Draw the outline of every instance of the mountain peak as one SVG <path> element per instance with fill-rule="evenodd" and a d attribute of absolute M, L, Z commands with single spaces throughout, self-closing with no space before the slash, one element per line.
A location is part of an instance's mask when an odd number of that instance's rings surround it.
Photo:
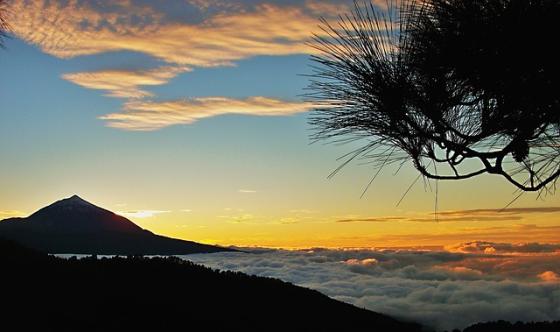
<path fill-rule="evenodd" d="M 0 223 L 0 237 L 10 239 L 24 243 L 26 246 L 53 253 L 82 253 L 129 254 L 156 254 L 160 255 L 226 251 L 231 250 L 223 248 L 159 236 L 143 229 L 126 218 L 86 201 L 77 195 L 73 195 L 55 202 L 37 211 L 27 218 L 14 218 Z"/>
<path fill-rule="evenodd" d="M 141 228 L 129 220 L 110 211 L 93 204 L 76 195 L 55 202 L 50 205 L 39 210 L 27 218 L 27 223 L 35 225 L 40 228 L 61 233 L 87 233 L 108 231 L 127 232 L 144 232 Z"/>
<path fill-rule="evenodd" d="M 79 196 L 75 194 L 73 196 L 59 200 L 50 205 L 50 207 L 63 207 L 67 209 L 78 208 L 99 209 L 103 209 L 85 200 Z"/>
<path fill-rule="evenodd" d="M 62 201 L 77 202 L 84 202 L 90 204 L 92 204 L 79 197 L 78 195 L 74 194 L 74 195 L 68 198 L 62 200 Z"/>

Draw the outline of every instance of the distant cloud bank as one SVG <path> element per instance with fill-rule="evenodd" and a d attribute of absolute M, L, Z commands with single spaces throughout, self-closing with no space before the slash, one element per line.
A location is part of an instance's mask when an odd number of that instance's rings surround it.
<path fill-rule="evenodd" d="M 247 253 L 223 253 L 204 255 L 190 255 L 185 258 L 211 267 L 273 277 L 318 290 L 336 299 L 405 319 L 411 319 L 439 329 L 463 328 L 475 322 L 504 319 L 513 321 L 560 320 L 560 245 L 535 243 L 526 244 L 496 243 L 476 241 L 455 246 L 451 251 L 391 250 L 337 250 L 317 249 L 293 251 L 254 249 Z M 493 247 L 495 251 L 485 250 Z"/>

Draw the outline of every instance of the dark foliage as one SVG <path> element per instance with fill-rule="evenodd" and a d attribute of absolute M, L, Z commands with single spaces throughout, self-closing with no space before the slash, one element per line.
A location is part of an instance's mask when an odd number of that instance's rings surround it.
<path fill-rule="evenodd" d="M 367 139 L 368 143 L 350 154 L 348 161 L 358 157 L 368 158 L 379 168 L 395 163 L 400 164 L 410 160 L 423 177 L 440 180 L 464 179 L 487 173 L 502 176 L 522 191 L 552 190 L 560 172 L 560 61 L 560 52 L 554 43 L 556 31 L 560 31 L 560 0 L 430 0 L 424 1 L 402 0 L 398 9 L 391 0 L 385 9 L 357 1 L 353 13 L 340 18 L 337 25 L 323 21 L 326 37 L 317 36 L 314 44 L 321 54 L 312 58 L 317 63 L 311 84 L 309 97 L 321 105 L 311 118 L 317 140 L 337 138 L 341 140 Z"/>
<path fill-rule="evenodd" d="M 473 325 L 463 330 L 463 332 L 553 332 L 560 331 L 560 321 L 548 322 L 522 322 L 512 323 L 504 321 L 498 321 L 492 322 L 480 323 Z"/>
<path fill-rule="evenodd" d="M 400 322 L 389 317 L 334 300 L 318 292 L 273 279 L 246 275 L 241 273 L 217 271 L 176 258 L 148 258 L 136 256 L 109 258 L 62 259 L 32 251 L 10 242 L 0 240 L 0 254 L 2 301 L 0 329 L 8 331 L 163 331 L 332 331 L 420 331 L 419 325 Z"/>

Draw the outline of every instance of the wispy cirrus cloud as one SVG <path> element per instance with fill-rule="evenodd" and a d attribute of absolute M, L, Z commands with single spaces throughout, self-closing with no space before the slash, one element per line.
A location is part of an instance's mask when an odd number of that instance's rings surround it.
<path fill-rule="evenodd" d="M 186 0 L 186 2 L 196 7 L 204 12 L 211 10 L 219 12 L 224 12 L 232 10 L 239 10 L 243 7 L 239 2 L 223 0 Z"/>
<path fill-rule="evenodd" d="M 477 209 L 461 210 L 439 211 L 436 213 L 431 213 L 426 215 L 404 216 L 361 217 L 341 218 L 334 220 L 338 223 L 367 222 L 397 222 L 401 221 L 418 222 L 448 222 L 471 221 L 516 221 L 523 220 L 525 216 L 529 214 L 546 213 L 560 213 L 560 207 L 523 207 L 519 208 L 497 209 Z"/>
<path fill-rule="evenodd" d="M 146 87 L 166 84 L 175 76 L 197 67 L 216 67 L 233 65 L 236 61 L 260 55 L 277 56 L 296 54 L 308 54 L 316 51 L 308 43 L 313 32 L 321 34 L 318 24 L 318 17 L 334 18 L 350 6 L 351 1 L 343 0 L 321 1 L 314 0 L 298 1 L 257 0 L 251 1 L 192 0 L 179 3 L 131 1 L 102 1 L 94 2 L 80 1 L 14 0 L 9 2 L 9 12 L 14 34 L 29 43 L 36 45 L 44 52 L 60 58 L 67 58 L 111 52 L 126 51 L 142 53 L 169 64 L 158 68 L 137 70 L 117 69 L 70 73 L 63 75 L 64 79 L 86 88 L 106 91 L 107 96 L 127 99 L 120 113 L 114 113 L 101 117 L 111 127 L 126 130 L 156 130 L 175 124 L 188 124 L 202 118 L 222 114 L 275 115 L 286 115 L 309 110 L 311 105 L 263 97 L 256 97 L 245 99 L 195 98 L 179 101 L 153 101 L 145 98 L 155 97 Z"/>
<path fill-rule="evenodd" d="M 256 190 L 248 189 L 239 189 L 238 192 L 240 193 L 249 194 L 253 194 L 258 192 Z"/>
<path fill-rule="evenodd" d="M 409 219 L 405 217 L 395 216 L 386 216 L 382 217 L 358 217 L 344 218 L 338 219 L 334 222 L 340 223 L 344 223 L 365 222 L 369 222 L 378 223 L 400 221 L 405 221 L 409 220 Z"/>
<path fill-rule="evenodd" d="M 172 211 L 164 210 L 135 210 L 133 211 L 121 211 L 116 213 L 120 215 L 129 218 L 150 218 L 160 214 L 170 213 Z"/>
<path fill-rule="evenodd" d="M 542 213 L 556 213 L 560 212 L 560 207 L 521 207 L 519 208 L 493 209 L 478 209 L 460 210 L 444 211 L 438 212 L 438 215 L 447 216 L 463 216 L 468 215 L 472 216 L 477 215 L 500 214 L 517 215 L 521 214 Z"/>
<path fill-rule="evenodd" d="M 165 9 L 165 3 L 148 5 L 135 1 L 103 1 L 95 3 L 78 1 L 35 1 L 15 0 L 9 3 L 10 20 L 15 34 L 26 41 L 39 46 L 46 53 L 63 58 L 125 50 L 143 53 L 170 63 L 201 67 L 218 66 L 249 57 L 260 55 L 283 55 L 314 52 L 306 43 L 309 39 L 312 31 L 318 31 L 318 16 L 331 14 L 332 7 L 316 2 L 292 2 L 286 6 L 279 1 L 266 1 L 247 3 L 237 1 L 237 6 L 228 6 L 226 11 L 218 11 L 197 21 L 195 9 L 208 8 L 217 4 L 198 2 L 198 6 L 174 6 L 178 11 L 185 11 L 182 20 L 172 19 Z"/>
<path fill-rule="evenodd" d="M 249 223 L 254 223 L 255 219 L 257 219 L 258 218 L 254 215 L 249 213 L 241 213 L 243 214 L 231 215 L 221 215 L 217 217 L 225 220 L 230 223 L 238 224 Z"/>
<path fill-rule="evenodd" d="M 154 96 L 153 94 L 142 89 L 143 86 L 153 86 L 166 84 L 173 78 L 179 74 L 191 70 L 187 67 L 182 67 L 167 66 L 148 70 L 106 70 L 91 72 L 82 72 L 65 74 L 61 77 L 69 81 L 86 88 L 107 91 L 107 96 L 121 98 L 137 99 Z"/>
<path fill-rule="evenodd" d="M 285 116 L 308 111 L 315 106 L 311 103 L 303 102 L 292 102 L 263 97 L 252 97 L 244 99 L 236 99 L 221 97 L 207 97 L 163 102 L 141 101 L 131 101 L 126 103 L 123 112 L 108 114 L 100 118 L 106 120 L 108 126 L 119 129 L 135 131 L 151 131 L 178 124 L 191 124 L 201 119 L 228 114 L 234 114 L 264 116 Z"/>

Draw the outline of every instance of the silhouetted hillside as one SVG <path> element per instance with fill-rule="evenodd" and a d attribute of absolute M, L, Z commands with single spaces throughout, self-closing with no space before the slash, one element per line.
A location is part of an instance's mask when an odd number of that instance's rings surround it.
<path fill-rule="evenodd" d="M 27 218 L 11 218 L 0 222 L 0 237 L 13 240 L 26 246 L 50 253 L 94 254 L 112 254 L 173 255 L 211 252 L 228 251 L 232 249 L 213 246 L 156 235 L 141 228 L 126 218 L 92 204 L 75 195 L 69 198 L 61 200 L 39 210 Z"/>
<path fill-rule="evenodd" d="M 289 284 L 275 279 L 251 276 L 233 272 L 221 272 L 175 258 L 151 258 L 135 257 L 103 259 L 91 258 L 65 260 L 23 248 L 11 242 L 0 240 L 0 257 L 2 297 L 3 308 L 0 324 L 13 330 L 66 331 L 271 331 L 421 331 L 417 324 L 402 323 L 389 317 L 334 300 L 318 292 Z"/>
<path fill-rule="evenodd" d="M 512 323 L 504 321 L 498 321 L 496 322 L 491 322 L 481 323 L 475 324 L 463 330 L 463 332 L 556 332 L 560 331 L 560 321 L 550 322 L 522 322 Z"/>

